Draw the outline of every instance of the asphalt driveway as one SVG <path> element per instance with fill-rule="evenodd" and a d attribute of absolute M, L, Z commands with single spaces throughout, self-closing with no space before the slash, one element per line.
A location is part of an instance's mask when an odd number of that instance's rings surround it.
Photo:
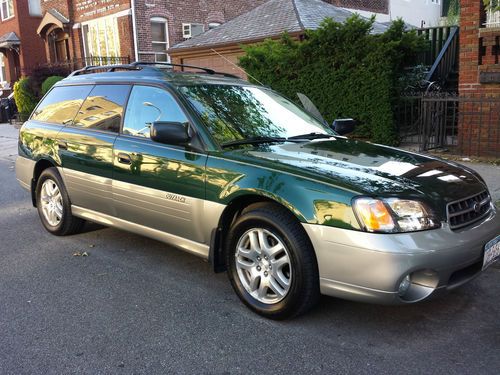
<path fill-rule="evenodd" d="M 63 238 L 51 236 L 40 225 L 36 210 L 31 207 L 29 194 L 20 188 L 15 181 L 12 159 L 4 158 L 0 164 L 0 374 L 51 373 L 126 374 L 200 373 L 367 373 L 497 374 L 500 367 L 500 265 L 495 265 L 473 282 L 439 299 L 416 305 L 397 307 L 368 305 L 324 297 L 319 306 L 307 315 L 291 321 L 275 322 L 258 317 L 243 306 L 232 291 L 225 274 L 213 274 L 205 261 L 154 241 L 121 231 L 90 225 L 84 234 Z M 89 256 L 74 256 L 87 251 Z"/>

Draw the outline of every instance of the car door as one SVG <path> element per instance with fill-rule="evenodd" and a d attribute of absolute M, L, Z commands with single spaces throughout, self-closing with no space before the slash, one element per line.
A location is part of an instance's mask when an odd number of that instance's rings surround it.
<path fill-rule="evenodd" d="M 125 103 L 131 87 L 127 85 L 97 85 L 85 87 L 89 92 L 74 119 L 69 125 L 62 129 L 58 136 L 59 153 L 61 160 L 65 182 L 73 205 L 111 215 L 115 215 L 112 198 L 111 183 L 113 163 L 113 146 L 120 129 Z"/>
<path fill-rule="evenodd" d="M 141 85 L 135 85 L 132 89 L 128 102 L 122 130 L 115 143 L 114 150 L 113 194 L 118 218 L 201 243 L 208 241 L 206 233 L 198 223 L 203 219 L 205 191 L 205 167 L 207 158 L 206 154 L 189 150 L 184 147 L 171 146 L 154 142 L 149 138 L 151 124 L 156 121 L 163 121 L 189 123 L 188 118 L 178 102 L 170 92 L 160 87 Z"/>

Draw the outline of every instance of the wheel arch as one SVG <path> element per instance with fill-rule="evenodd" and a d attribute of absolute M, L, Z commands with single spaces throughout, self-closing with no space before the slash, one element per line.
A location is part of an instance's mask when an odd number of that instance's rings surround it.
<path fill-rule="evenodd" d="M 222 213 L 217 226 L 212 232 L 211 237 L 209 255 L 209 261 L 216 273 L 226 271 L 225 260 L 225 253 L 224 244 L 225 236 L 232 224 L 247 208 L 252 207 L 258 204 L 273 204 L 281 207 L 286 210 L 300 222 L 307 221 L 300 212 L 295 209 L 288 202 L 282 201 L 268 195 L 264 194 L 249 193 L 240 195 L 231 200 Z"/>
<path fill-rule="evenodd" d="M 31 183 L 31 193 L 32 203 L 35 208 L 36 206 L 36 188 L 38 181 L 39 178 L 43 171 L 47 169 L 47 168 L 56 167 L 56 165 L 53 160 L 42 158 L 37 161 L 34 167 L 33 173 L 33 177 Z"/>

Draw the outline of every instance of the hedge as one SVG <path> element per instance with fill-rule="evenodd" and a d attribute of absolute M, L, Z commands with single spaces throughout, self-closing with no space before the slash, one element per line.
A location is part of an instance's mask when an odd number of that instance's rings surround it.
<path fill-rule="evenodd" d="M 14 96 L 15 102 L 22 120 L 26 120 L 37 105 L 37 99 L 31 88 L 30 77 L 23 77 L 17 81 L 14 85 Z"/>
<path fill-rule="evenodd" d="M 65 78 L 61 76 L 52 76 L 50 77 L 49 77 L 43 81 L 41 88 L 42 95 L 44 95 L 51 89 L 54 84 L 63 79 Z"/>
<path fill-rule="evenodd" d="M 398 97 L 400 84 L 397 84 L 405 66 L 411 65 L 412 59 L 425 48 L 425 42 L 413 32 L 405 32 L 405 26 L 401 20 L 393 22 L 385 33 L 378 35 L 371 34 L 374 19 L 367 20 L 355 15 L 342 24 L 329 19 L 325 20 L 319 29 L 306 32 L 305 37 L 302 41 L 294 40 L 285 33 L 280 40 L 267 40 L 260 44 L 241 47 L 247 52 L 239 59 L 239 63 L 246 71 L 250 80 L 260 82 L 297 101 L 297 91 L 306 94 L 316 105 L 330 124 L 335 118 L 354 117 L 360 124 L 356 132 L 357 136 L 367 138 L 375 142 L 393 145 L 398 144 L 398 139 L 392 109 Z"/>

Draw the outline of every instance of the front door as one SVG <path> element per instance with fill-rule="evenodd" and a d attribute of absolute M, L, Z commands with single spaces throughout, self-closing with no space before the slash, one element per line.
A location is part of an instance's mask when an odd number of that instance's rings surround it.
<path fill-rule="evenodd" d="M 189 151 L 184 148 L 155 143 L 149 137 L 151 124 L 155 121 L 165 121 L 187 123 L 188 119 L 179 104 L 169 92 L 159 87 L 137 85 L 132 88 L 126 111 L 122 133 L 115 142 L 114 154 L 113 196 L 119 218 L 201 243 L 208 241 L 206 234 L 199 222 L 204 220 L 205 199 L 205 168 L 207 155 Z"/>

